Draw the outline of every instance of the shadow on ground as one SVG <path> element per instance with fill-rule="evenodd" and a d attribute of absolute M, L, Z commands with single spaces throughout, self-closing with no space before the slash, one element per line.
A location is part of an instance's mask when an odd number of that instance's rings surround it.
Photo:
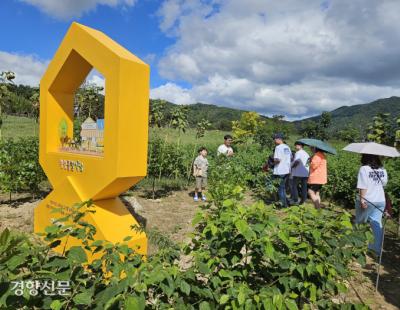
<path fill-rule="evenodd" d="M 164 198 L 170 196 L 173 192 L 182 190 L 182 186 L 176 185 L 178 186 L 161 186 L 163 187 L 152 190 L 154 189 L 145 189 L 139 193 L 139 197 L 147 199 L 155 199 Z"/>
<path fill-rule="evenodd" d="M 120 198 L 123 203 L 131 214 L 137 221 L 141 227 L 146 228 L 147 223 L 147 219 L 136 212 L 136 211 L 132 203 L 124 197 L 122 195 Z"/>
<path fill-rule="evenodd" d="M 13 193 L 10 198 L 9 194 L 0 194 L 0 205 L 8 205 L 9 207 L 16 208 L 25 203 L 31 203 L 38 200 L 43 199 L 48 195 L 50 191 L 40 191 L 40 192 L 34 195 L 33 195 L 29 193 Z"/>

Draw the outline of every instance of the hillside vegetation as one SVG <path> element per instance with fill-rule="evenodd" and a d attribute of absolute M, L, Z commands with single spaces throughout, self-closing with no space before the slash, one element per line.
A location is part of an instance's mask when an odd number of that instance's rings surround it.
<path fill-rule="evenodd" d="M 196 103 L 197 104 L 187 105 L 187 113 L 188 117 L 189 127 L 195 127 L 202 119 L 206 119 L 210 124 L 210 129 L 227 130 L 232 130 L 232 121 L 239 120 L 243 114 L 248 111 L 225 107 L 218 106 L 210 104 Z M 165 101 L 166 106 L 165 111 L 168 115 L 176 106 L 176 104 L 169 102 Z M 152 105 L 160 100 L 150 100 L 150 105 Z M 262 118 L 267 119 L 266 117 L 262 116 Z"/>
<path fill-rule="evenodd" d="M 394 97 L 379 99 L 369 103 L 350 106 L 343 106 L 330 112 L 331 120 L 329 131 L 333 133 L 349 127 L 355 128 L 360 134 L 364 134 L 373 117 L 379 113 L 389 113 L 392 121 L 400 114 L 400 97 Z M 209 123 L 208 129 L 228 131 L 232 131 L 232 122 L 241 119 L 242 115 L 248 111 L 209 104 L 199 103 L 190 105 L 186 105 L 187 111 L 188 127 L 193 128 L 202 120 L 207 120 Z M 3 113 L 34 118 L 38 117 L 38 106 L 31 103 L 36 100 L 35 96 L 39 89 L 24 85 L 19 85 L 9 84 L 9 90 L 8 103 L 4 103 Z M 298 130 L 304 127 L 308 122 L 312 121 L 317 123 L 321 121 L 322 115 L 312 117 L 292 122 Z M 164 119 L 168 119 L 168 116 L 178 107 L 175 103 L 162 100 L 165 105 L 164 114 Z M 99 99 L 99 113 L 99 117 L 104 117 L 103 112 L 104 96 L 100 93 L 95 94 Z M 151 99 L 150 102 L 151 107 L 161 101 Z M 265 120 L 270 118 L 261 115 L 260 117 Z"/>
<path fill-rule="evenodd" d="M 390 113 L 392 117 L 400 116 L 400 97 L 394 97 L 379 99 L 369 103 L 350 106 L 343 106 L 330 112 L 332 120 L 331 130 L 336 131 L 350 126 L 362 131 L 365 131 L 372 118 L 379 113 Z M 294 122 L 298 128 L 308 121 L 312 121 L 319 122 L 321 119 L 321 115 Z"/>

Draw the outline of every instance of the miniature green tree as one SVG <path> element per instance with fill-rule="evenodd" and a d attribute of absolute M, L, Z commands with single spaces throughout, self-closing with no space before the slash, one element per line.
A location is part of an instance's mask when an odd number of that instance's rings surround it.
<path fill-rule="evenodd" d="M 59 124 L 59 129 L 58 127 L 59 132 L 59 136 L 62 147 L 67 142 L 68 138 L 67 133 L 68 135 L 68 125 L 66 120 L 64 119 L 62 119 Z"/>

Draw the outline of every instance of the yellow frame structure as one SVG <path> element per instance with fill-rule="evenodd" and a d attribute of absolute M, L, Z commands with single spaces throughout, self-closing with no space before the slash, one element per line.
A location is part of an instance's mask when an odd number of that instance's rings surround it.
<path fill-rule="evenodd" d="M 67 207 L 90 199 L 94 200 L 95 213 L 87 215 L 87 220 L 98 228 L 96 238 L 120 243 L 125 236 L 132 236 L 130 244 L 138 247 L 140 253 L 147 254 L 147 240 L 145 234 L 132 232 L 131 226 L 138 223 L 117 196 L 139 181 L 146 175 L 147 167 L 149 90 L 150 69 L 148 65 L 101 32 L 74 22 L 69 29 L 41 81 L 40 86 L 40 163 L 54 189 L 34 211 L 34 232 L 43 232 L 56 215 L 50 211 L 55 207 Z M 58 130 L 59 123 L 64 119 L 67 124 L 68 136 L 72 137 L 74 113 L 73 108 L 74 94 L 93 67 L 105 77 L 105 112 L 104 151 L 103 156 L 98 156 L 60 151 L 61 143 Z M 77 241 L 69 241 L 67 248 L 73 245 Z"/>

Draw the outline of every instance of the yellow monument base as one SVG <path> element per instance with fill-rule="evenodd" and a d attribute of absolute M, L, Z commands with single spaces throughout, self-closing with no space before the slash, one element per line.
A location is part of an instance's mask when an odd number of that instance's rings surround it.
<path fill-rule="evenodd" d="M 137 227 L 140 225 L 117 196 L 114 198 L 94 201 L 90 208 L 94 213 L 88 212 L 83 220 L 95 226 L 97 231 L 94 237 L 95 240 L 106 240 L 113 243 L 122 242 L 125 237 L 129 236 L 132 238 L 126 243 L 138 253 L 143 255 L 147 255 L 147 239 L 145 233 L 136 231 L 131 227 Z M 52 224 L 55 219 L 65 216 L 70 208 L 81 200 L 68 181 L 60 186 L 61 190 L 55 190 L 48 195 L 34 210 L 34 232 L 44 232 L 46 227 Z M 61 254 L 64 249 L 68 250 L 71 246 L 81 245 L 81 241 L 70 236 L 68 239 L 64 238 L 59 246 L 53 249 Z M 61 213 L 52 211 L 55 209 L 62 209 Z M 89 261 L 93 258 L 88 252 Z"/>

